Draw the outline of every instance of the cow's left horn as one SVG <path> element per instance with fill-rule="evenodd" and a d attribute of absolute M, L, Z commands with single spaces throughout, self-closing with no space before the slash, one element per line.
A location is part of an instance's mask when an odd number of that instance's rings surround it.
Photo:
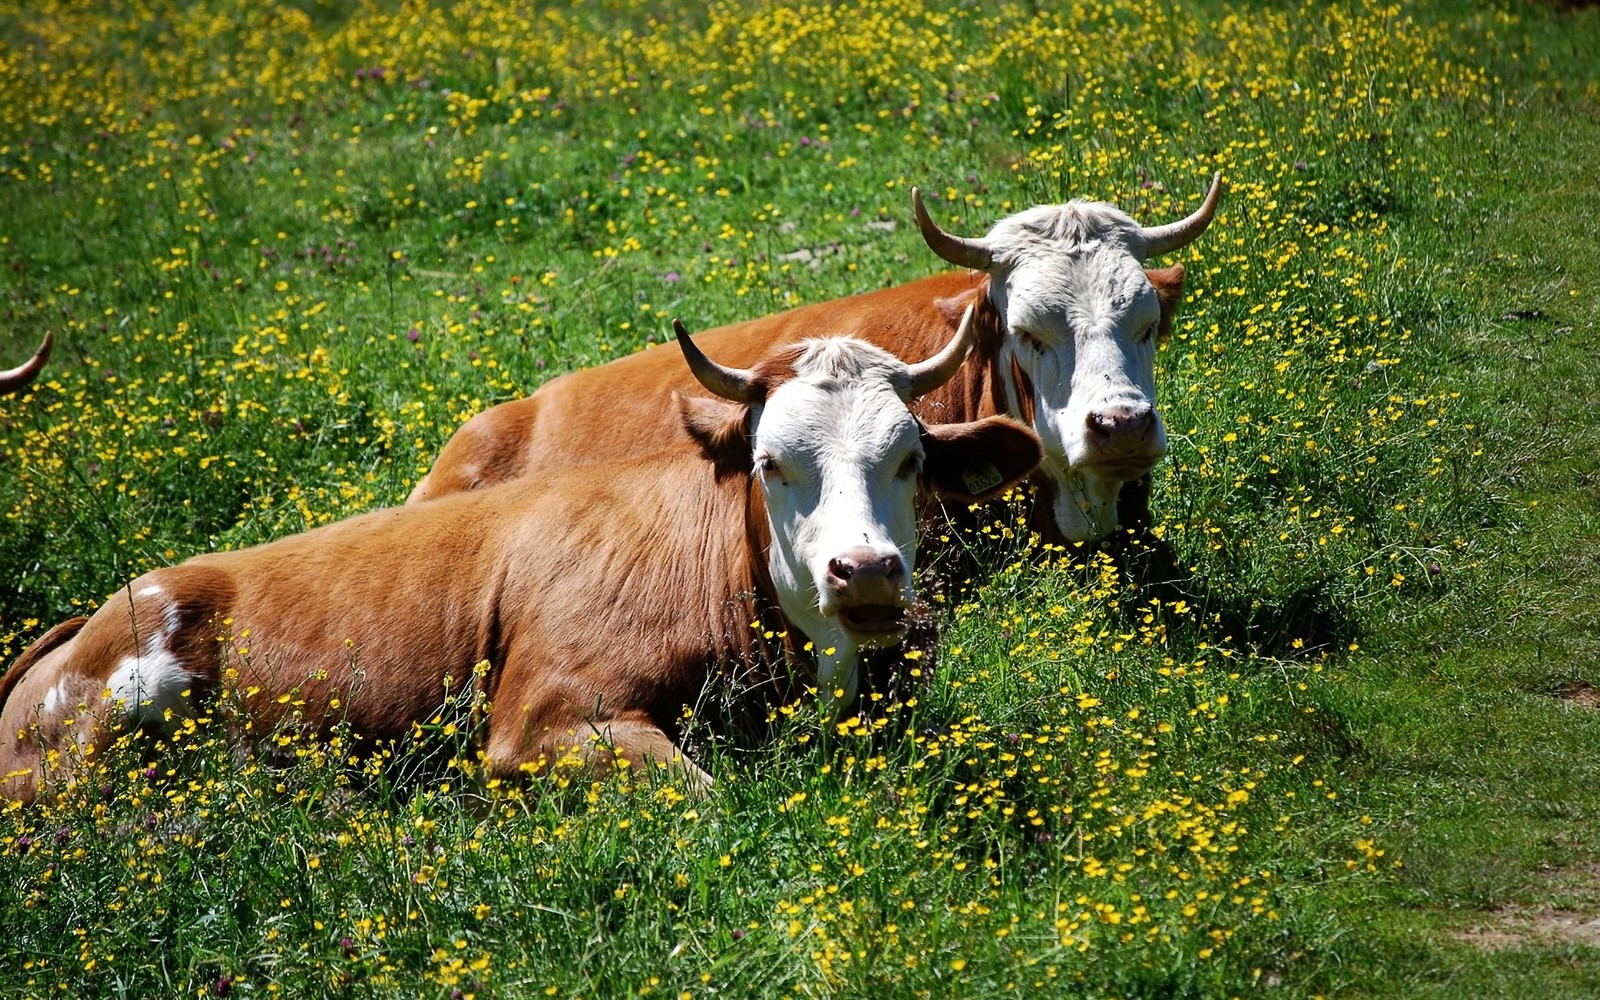
<path fill-rule="evenodd" d="M 948 382 L 959 369 L 972 345 L 972 327 L 974 307 L 970 305 L 965 310 L 953 339 L 936 355 L 920 362 L 908 366 L 911 379 L 908 401 L 933 391 Z"/>
<path fill-rule="evenodd" d="M 1201 206 L 1188 217 L 1180 221 L 1160 226 L 1141 228 L 1145 245 L 1143 255 L 1145 259 L 1181 249 L 1202 234 L 1212 221 L 1219 202 L 1222 189 L 1222 175 L 1220 171 L 1214 174 L 1211 185 Z"/>
<path fill-rule="evenodd" d="M 675 317 L 673 327 L 678 343 L 692 372 L 703 387 L 720 397 L 741 403 L 752 403 L 751 382 L 751 373 L 747 370 L 726 367 L 711 360 L 694 344 L 685 326 Z"/>
<path fill-rule="evenodd" d="M 31 382 L 43 368 L 49 357 L 53 343 L 53 335 L 47 331 L 43 341 L 31 359 L 21 365 L 9 370 L 0 372 L 0 395 L 9 394 L 20 390 Z"/>
<path fill-rule="evenodd" d="M 959 237 L 942 230 L 933 220 L 926 209 L 917 187 L 912 187 L 912 196 L 914 212 L 924 240 L 933 252 L 946 261 L 955 265 L 988 272 L 992 265 L 992 251 L 984 240 Z"/>

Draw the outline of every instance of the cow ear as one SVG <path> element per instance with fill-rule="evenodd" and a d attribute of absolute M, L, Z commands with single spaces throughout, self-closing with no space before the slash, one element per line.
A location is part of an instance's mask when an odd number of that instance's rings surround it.
<path fill-rule="evenodd" d="M 1183 264 L 1176 264 L 1166 269 L 1146 269 L 1145 274 L 1159 297 L 1160 317 L 1157 337 L 1164 340 L 1170 335 L 1178 307 L 1183 299 L 1184 269 Z"/>
<path fill-rule="evenodd" d="M 969 423 L 931 425 L 924 428 L 923 439 L 925 454 L 923 481 L 926 487 L 948 499 L 971 502 L 988 498 L 1019 482 L 1036 468 L 1042 459 L 1042 449 L 1037 435 L 1030 429 L 1006 417 L 995 416 Z"/>
<path fill-rule="evenodd" d="M 719 474 L 748 474 L 752 469 L 751 445 L 747 427 L 748 407 L 716 399 L 685 395 L 674 392 L 674 396 L 684 428 L 700 447 L 703 455 L 714 464 Z"/>

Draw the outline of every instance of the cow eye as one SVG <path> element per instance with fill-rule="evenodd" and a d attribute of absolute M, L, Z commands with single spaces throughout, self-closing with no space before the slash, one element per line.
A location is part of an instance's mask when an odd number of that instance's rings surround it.
<path fill-rule="evenodd" d="M 1142 332 L 1139 338 L 1139 343 L 1145 343 L 1151 341 L 1155 335 L 1159 324 L 1153 323 Z"/>
<path fill-rule="evenodd" d="M 914 453 L 907 456 L 896 473 L 896 477 L 902 480 L 914 478 L 920 475 L 923 462 L 922 456 Z"/>
<path fill-rule="evenodd" d="M 781 483 L 787 482 L 775 460 L 771 455 L 758 455 L 755 462 L 756 469 L 766 481 L 776 480 Z"/>
<path fill-rule="evenodd" d="M 1044 344 L 1039 338 L 1029 331 L 1021 330 L 1018 335 L 1022 342 L 1036 352 L 1043 353 L 1046 349 Z"/>

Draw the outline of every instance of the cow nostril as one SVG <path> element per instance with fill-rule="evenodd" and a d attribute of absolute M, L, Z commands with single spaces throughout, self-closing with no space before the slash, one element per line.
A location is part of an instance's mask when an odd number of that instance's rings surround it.
<path fill-rule="evenodd" d="M 897 554 L 893 554 L 885 558 L 885 576 L 892 583 L 898 583 L 904 580 L 906 573 L 905 561 Z"/>
<path fill-rule="evenodd" d="M 857 568 L 853 560 L 842 558 L 832 558 L 828 564 L 828 574 L 831 582 L 840 585 L 847 584 L 853 576 Z"/>

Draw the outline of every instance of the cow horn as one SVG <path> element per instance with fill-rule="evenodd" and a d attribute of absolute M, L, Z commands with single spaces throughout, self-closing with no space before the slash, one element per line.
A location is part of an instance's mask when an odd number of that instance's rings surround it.
<path fill-rule="evenodd" d="M 23 364 L 9 370 L 0 372 L 0 396 L 21 390 L 35 378 L 43 368 L 49 357 L 53 344 L 53 337 L 50 332 L 46 332 L 44 339 L 32 358 Z"/>
<path fill-rule="evenodd" d="M 918 188 L 913 186 L 912 193 L 914 212 L 923 237 L 930 249 L 941 258 L 955 265 L 988 272 L 992 265 L 992 251 L 984 240 L 959 237 L 942 230 L 933 220 L 925 207 Z"/>
<path fill-rule="evenodd" d="M 1145 246 L 1143 256 L 1146 259 L 1180 249 L 1201 235 L 1212 221 L 1219 202 L 1222 189 L 1222 175 L 1220 171 L 1214 174 L 1210 187 L 1202 204 L 1194 213 L 1180 221 L 1160 226 L 1141 228 Z"/>
<path fill-rule="evenodd" d="M 673 326 L 679 345 L 692 372 L 703 387 L 718 396 L 740 403 L 752 403 L 751 382 L 751 373 L 747 370 L 725 367 L 709 359 L 693 342 L 685 326 L 675 317 Z"/>
<path fill-rule="evenodd" d="M 954 376 L 965 359 L 972 345 L 973 336 L 972 332 L 974 307 L 969 305 L 963 314 L 956 333 L 949 343 L 935 356 L 909 366 L 911 380 L 908 401 L 926 394 L 942 386 Z"/>

